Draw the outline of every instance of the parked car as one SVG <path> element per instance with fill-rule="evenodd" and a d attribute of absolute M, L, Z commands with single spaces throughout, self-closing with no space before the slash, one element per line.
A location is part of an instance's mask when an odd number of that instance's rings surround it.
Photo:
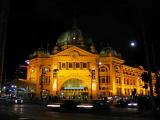
<path fill-rule="evenodd" d="M 8 103 L 9 102 L 13 104 L 22 104 L 24 102 L 22 98 L 18 97 L 12 97 L 8 99 Z"/>
<path fill-rule="evenodd" d="M 0 97 L 0 102 L 2 103 L 7 102 L 7 101 L 9 98 L 9 96 L 4 96 Z"/>

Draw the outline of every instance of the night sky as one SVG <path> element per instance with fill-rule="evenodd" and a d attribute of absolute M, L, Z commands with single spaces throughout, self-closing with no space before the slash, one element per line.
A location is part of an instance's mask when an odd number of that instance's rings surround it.
<path fill-rule="evenodd" d="M 154 50 L 156 53 L 156 63 L 158 67 L 160 64 L 160 56 L 158 52 L 160 47 L 159 40 L 159 32 L 158 28 L 160 27 L 158 15 L 158 4 L 156 7 L 156 3 L 152 3 L 152 0 L 117 0 L 91 1 L 87 0 L 83 1 L 73 0 L 75 1 L 65 0 L 12 0 L 10 4 L 10 12 L 8 22 L 7 41 L 6 45 L 5 62 L 5 70 L 9 78 L 13 77 L 13 73 L 19 64 L 24 64 L 24 61 L 30 56 L 28 55 L 32 53 L 43 43 L 44 48 L 47 44 L 47 41 L 50 45 L 49 48 L 51 49 L 55 44 L 57 39 L 61 33 L 71 28 L 75 17 L 78 25 L 84 36 L 87 36 L 92 38 L 95 44 L 97 50 L 99 51 L 108 44 L 119 53 L 121 53 L 124 60 L 126 60 L 126 64 L 132 66 L 137 65 L 141 65 L 146 66 L 144 50 L 143 44 L 143 40 L 142 31 L 145 31 L 145 37 L 150 46 L 153 41 L 154 45 Z M 137 45 L 135 48 L 131 48 L 129 44 L 131 40 L 135 40 Z M 151 47 L 148 49 L 151 50 Z"/>

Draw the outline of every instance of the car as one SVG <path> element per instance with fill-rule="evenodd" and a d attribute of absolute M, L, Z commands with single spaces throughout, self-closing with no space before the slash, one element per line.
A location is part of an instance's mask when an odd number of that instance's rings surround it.
<path fill-rule="evenodd" d="M 81 103 L 76 106 L 76 110 L 79 112 L 93 112 L 94 109 L 94 105 L 90 102 L 83 102 L 85 103 Z"/>
<path fill-rule="evenodd" d="M 110 106 L 108 101 L 106 100 L 92 100 L 92 103 L 94 107 L 94 109 L 109 109 L 109 105 Z"/>
<path fill-rule="evenodd" d="M 46 107 L 51 109 L 54 110 L 72 110 L 76 109 L 76 107 L 79 103 L 73 100 L 65 100 L 60 102 L 48 103 L 46 106 Z"/>
<path fill-rule="evenodd" d="M 103 100 L 91 100 L 93 101 L 89 101 L 82 103 L 81 103 L 77 105 L 77 109 L 78 111 L 87 112 L 93 112 L 104 111 L 109 110 L 110 106 L 108 102 L 109 101 Z"/>
<path fill-rule="evenodd" d="M 46 109 L 47 108 L 51 110 L 60 110 L 62 106 L 63 103 L 61 102 L 57 102 L 53 103 L 49 103 L 46 105 Z"/>
<path fill-rule="evenodd" d="M 91 109 L 95 106 L 93 104 L 89 103 L 83 103 L 76 105 L 77 108 L 84 109 Z"/>
<path fill-rule="evenodd" d="M 14 103 L 17 104 L 21 104 L 25 101 L 23 99 L 18 97 L 19 98 L 15 98 Z"/>
<path fill-rule="evenodd" d="M 65 100 L 62 105 L 62 108 L 69 110 L 77 109 L 76 108 L 76 106 L 80 103 L 78 101 L 72 100 Z"/>
<path fill-rule="evenodd" d="M 128 102 L 127 106 L 130 108 L 137 108 L 138 107 L 138 103 L 134 101 L 130 101 L 132 102 Z"/>
<path fill-rule="evenodd" d="M 7 102 L 9 98 L 9 96 L 3 96 L 1 97 L 0 98 L 0 103 L 2 104 Z"/>
<path fill-rule="evenodd" d="M 8 103 L 9 102 L 13 104 L 21 104 L 25 101 L 21 98 L 19 97 L 12 97 L 8 99 Z"/>

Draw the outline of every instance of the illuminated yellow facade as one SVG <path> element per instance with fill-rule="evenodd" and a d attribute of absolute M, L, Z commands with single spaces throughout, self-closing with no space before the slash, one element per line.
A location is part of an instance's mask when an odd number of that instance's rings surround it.
<path fill-rule="evenodd" d="M 69 97 L 75 97 L 88 98 L 92 97 L 93 99 L 97 99 L 98 97 L 115 96 L 115 95 L 122 96 L 130 96 L 135 88 L 137 94 L 142 94 L 144 95 L 149 93 L 148 89 L 143 89 L 144 83 L 141 79 L 141 75 L 144 71 L 143 67 L 131 67 L 124 64 L 125 62 L 117 52 L 110 47 L 105 47 L 99 54 L 96 50 L 94 46 L 92 41 L 88 42 L 90 40 L 85 40 L 81 32 L 78 28 L 74 26 L 73 28 L 63 33 L 58 39 L 56 44 L 50 54 L 47 50 L 41 48 L 34 52 L 30 57 L 28 68 L 27 77 L 27 82 L 35 85 L 29 88 L 36 92 L 36 96 L 40 96 L 41 91 L 48 94 L 55 96 L 60 96 L 64 98 Z"/>

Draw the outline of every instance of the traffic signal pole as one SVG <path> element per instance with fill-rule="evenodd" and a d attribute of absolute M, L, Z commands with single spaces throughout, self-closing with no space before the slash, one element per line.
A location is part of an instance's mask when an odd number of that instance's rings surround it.
<path fill-rule="evenodd" d="M 155 111 L 156 110 L 155 106 L 155 102 L 153 94 L 153 88 L 152 77 L 151 68 L 149 56 L 148 46 L 145 38 L 145 33 L 143 29 L 143 33 L 142 31 L 143 35 L 143 38 L 144 46 L 146 61 L 148 74 L 149 76 L 149 80 L 150 94 L 152 106 L 152 110 Z"/>

